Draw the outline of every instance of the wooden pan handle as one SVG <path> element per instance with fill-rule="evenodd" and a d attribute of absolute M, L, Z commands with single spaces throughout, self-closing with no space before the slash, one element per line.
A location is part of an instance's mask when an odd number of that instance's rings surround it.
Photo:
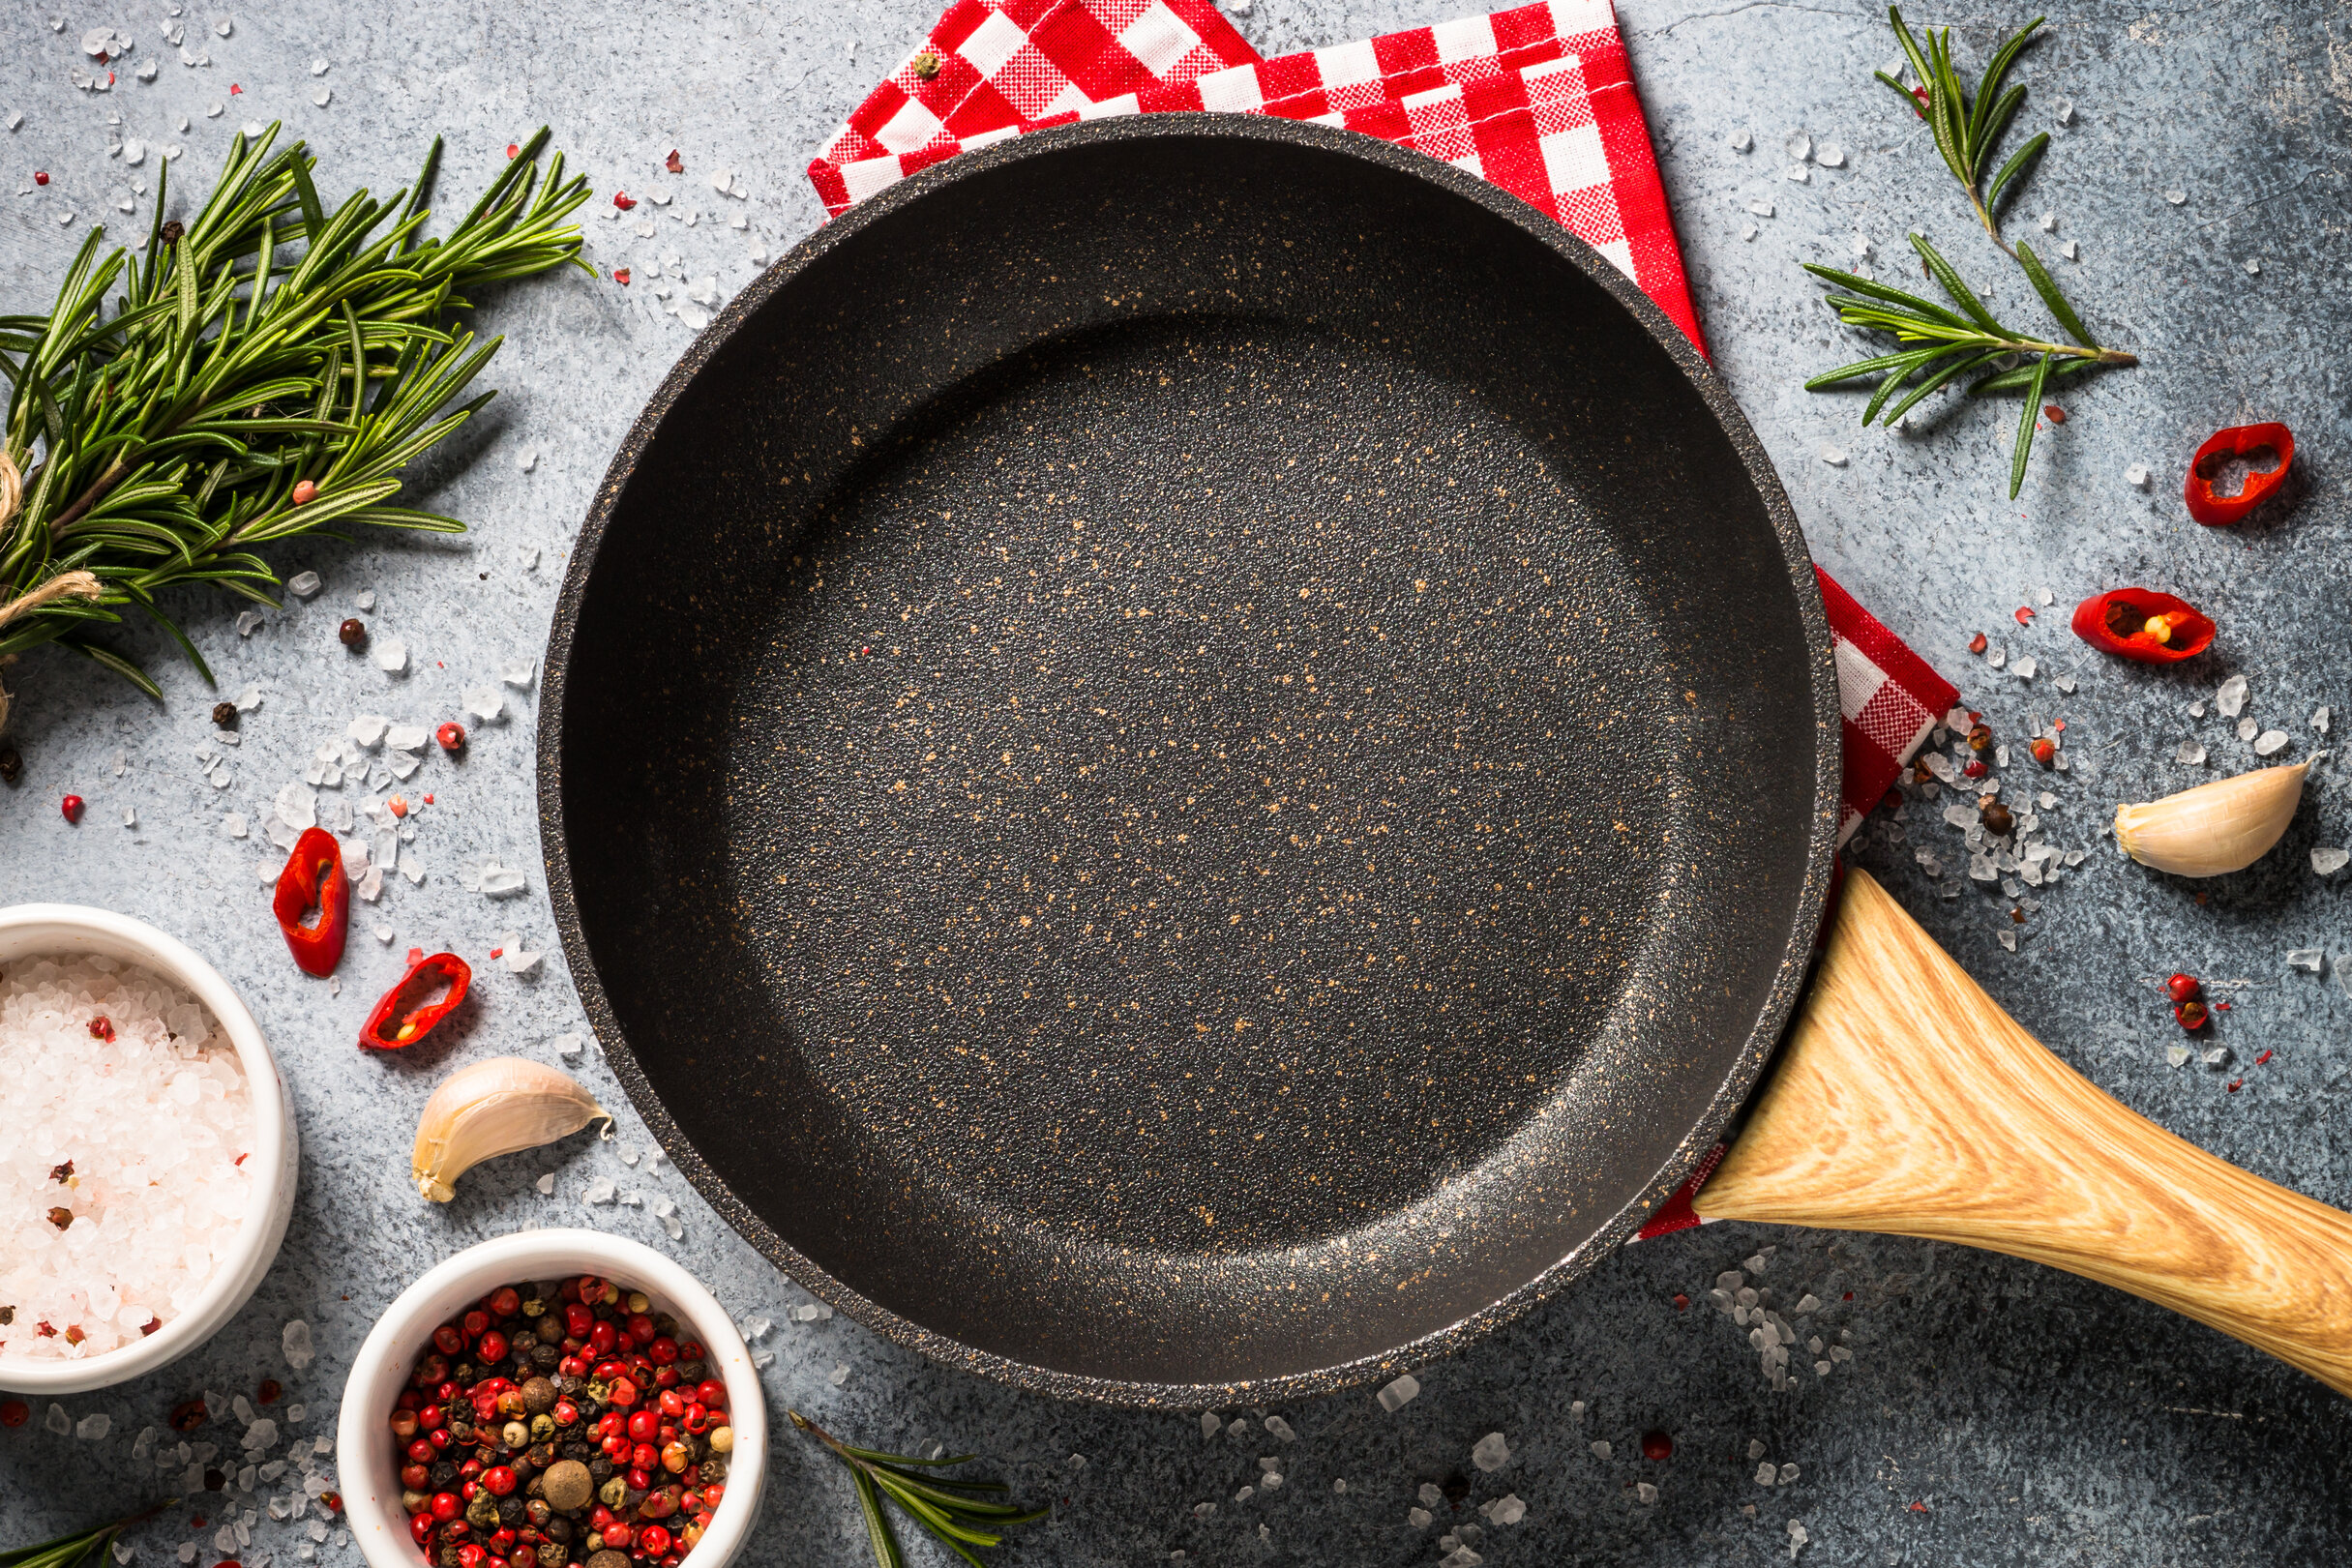
<path fill-rule="evenodd" d="M 1865 873 L 1853 871 L 1812 989 L 1742 1134 L 1695 1203 L 1703 1216 L 1903 1234 L 1955 1242 L 2031 1258 L 2116 1287 L 2208 1323 L 2352 1395 L 2352 1217 L 2218 1160 L 2130 1111 L 2060 1062 L 2008 1017 Z"/>

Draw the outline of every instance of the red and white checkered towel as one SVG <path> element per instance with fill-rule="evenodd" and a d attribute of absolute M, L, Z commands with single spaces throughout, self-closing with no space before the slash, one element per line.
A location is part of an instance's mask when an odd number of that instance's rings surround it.
<path fill-rule="evenodd" d="M 1071 120 L 1178 109 L 1260 113 L 1342 126 L 1425 152 L 1508 190 L 1586 240 L 1628 276 L 1704 350 L 1667 205 L 1609 0 L 1554 0 L 1263 61 L 1206 0 L 956 0 L 921 46 L 854 112 L 808 171 L 831 215 L 910 173 L 969 148 Z M 1940 719 L 1957 704 L 1958 692 L 1817 567 L 1840 687 L 1843 763 L 1840 844 L 1877 805 Z M 1700 1225 L 1690 1198 L 1724 1152 L 1719 1145 L 1636 1236 L 1645 1239 Z"/>

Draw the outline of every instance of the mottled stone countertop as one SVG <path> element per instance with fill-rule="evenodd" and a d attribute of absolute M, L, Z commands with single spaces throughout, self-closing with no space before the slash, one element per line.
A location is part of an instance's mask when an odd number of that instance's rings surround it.
<path fill-rule="evenodd" d="M 477 1170 L 449 1206 L 426 1209 L 405 1187 L 405 1149 L 432 1072 L 353 1050 L 355 1022 L 411 944 L 483 951 L 508 929 L 548 955 L 535 977 L 488 966 L 474 1048 L 543 1056 L 583 1021 L 550 923 L 532 789 L 534 687 L 417 782 L 437 794 L 413 845 L 426 873 L 366 910 L 337 995 L 285 963 L 258 890 L 273 850 L 223 832 L 230 812 L 253 819 L 355 712 L 432 721 L 544 641 L 568 543 L 621 432 L 691 334 L 645 287 L 654 260 L 729 294 L 818 224 L 805 158 L 930 18 L 931 1 L 486 6 L 451 0 L 187 7 L 189 67 L 160 34 L 166 6 L 24 3 L 0 17 L 0 290 L 10 311 L 40 309 L 88 220 L 147 223 L 139 183 L 175 143 L 201 183 L 241 121 L 283 117 L 317 148 L 328 192 L 402 185 L 434 130 L 450 137 L 444 192 L 476 189 L 515 137 L 545 121 L 600 192 L 655 183 L 672 146 L 690 163 L 656 240 L 592 218 L 593 259 L 642 269 L 631 289 L 573 274 L 504 293 L 483 314 L 509 340 L 486 378 L 500 398 L 420 489 L 474 532 L 286 547 L 280 571 L 316 570 L 325 588 L 240 636 L 226 598 L 177 601 L 225 691 L 259 690 L 219 789 L 196 767 L 213 695 L 146 631 L 122 637 L 164 681 L 162 704 L 54 651 L 13 668 L 23 779 L 0 793 L 0 902 L 78 901 L 138 915 L 193 942 L 249 999 L 287 1069 L 304 1140 L 300 1195 L 283 1254 L 240 1319 L 178 1367 L 65 1407 L 113 1416 L 104 1441 L 0 1431 L 0 1546 L 162 1494 L 169 1480 L 130 1458 L 131 1436 L 195 1389 L 231 1394 L 277 1376 L 325 1433 L 350 1355 L 385 1302 L 433 1258 L 523 1225 L 586 1224 L 628 1232 L 688 1259 L 738 1317 L 769 1317 L 769 1395 L 875 1443 L 969 1446 L 1056 1513 L 1000 1558 L 1025 1564 L 1436 1563 L 1444 1525 L 1408 1523 L 1420 1483 L 1470 1476 L 1464 1508 L 1514 1492 L 1529 1512 L 1477 1543 L 1489 1564 L 1785 1561 L 1794 1518 L 1814 1563 L 2313 1563 L 2341 1560 L 2352 1529 L 2352 1405 L 2301 1376 L 2194 1323 L 2059 1272 L 1938 1244 L 1726 1225 L 1631 1249 L 1478 1347 L 1421 1372 L 1421 1397 L 1391 1416 L 1364 1392 L 1281 1410 L 1298 1436 L 1203 1436 L 1195 1418 L 1060 1405 L 936 1368 L 843 1321 L 786 1322 L 804 1296 L 727 1229 L 672 1171 L 625 1165 L 649 1139 L 625 1107 L 616 1142 L 580 1139 Z M 2352 709 L 2345 609 L 2352 287 L 2352 15 L 2316 0 L 2067 6 L 2026 62 L 2027 122 L 2057 133 L 2011 226 L 2053 213 L 2075 300 L 2146 366 L 2069 393 L 2016 503 L 2002 500 L 2010 405 L 1956 408 L 1908 436 L 1858 429 L 1855 399 L 1801 390 L 1844 349 L 1798 265 L 1874 241 L 1882 268 L 1916 224 L 2023 314 L 2025 290 L 1966 222 L 1924 136 L 1868 74 L 1896 53 L 1873 6 L 1624 0 L 1622 21 L 1715 358 L 1775 458 L 1819 559 L 2010 734 L 2063 716 L 2074 768 L 2054 784 L 2053 835 L 2093 851 L 2003 948 L 2010 902 L 1972 885 L 1947 900 L 1913 852 L 1958 839 L 1929 809 L 1872 823 L 1855 852 L 2018 1020 L 2122 1102 L 2233 1162 L 2335 1203 L 2352 1202 L 2352 995 L 2283 962 L 2288 948 L 2352 949 L 2344 877 L 2315 877 L 2307 849 L 2352 842 L 2352 793 L 2324 766 L 2284 845 L 2252 871 L 2197 888 L 2122 863 L 2096 832 L 2108 809 L 2251 760 L 2229 723 L 2188 709 L 2231 671 L 2251 681 L 2250 712 L 2310 753 L 2314 708 Z M 1672 1300 L 1771 1245 L 1767 1284 L 1820 1295 L 1854 1359 L 1774 1396 L 1739 1328 Z M 2272 417 L 2297 429 L 2299 504 L 2273 524 L 2218 534 L 2189 524 L 2177 498 L 2187 455 L 2217 426 Z M 2090 660 L 2065 630 L 2067 606 L 2124 579 L 2180 591 L 2221 620 L 2220 644 L 2188 673 Z M 754 1562 L 856 1564 L 866 1553 L 843 1477 L 781 1434 Z M 1427 0 L 1263 0 L 1238 25 L 1267 54 L 1450 16 Z M 2217 1029 L 2228 1065 L 2167 1065 L 2176 1031 L 2149 979 L 2178 968 L 2249 981 Z M 332 628 L 367 591 L 371 626 L 413 650 L 404 679 L 345 656 Z M 685 1240 L 672 1244 L 648 1207 L 583 1207 L 578 1195 L 599 1176 L 679 1202 Z M 135 34 L 110 94 L 74 88 L 86 28 Z M 489 855 L 527 869 L 527 893 L 496 904 L 461 886 L 460 866 Z M 1976 59 L 2011 12 L 1925 10 Z M 238 1553 L 196 1552 L 290 1565 L 303 1536 L 264 1517 Z M 1844 149 L 1844 164 L 1791 181 L 1783 143 L 1798 131 Z M 168 1562 L 201 1501 L 138 1533 L 134 1562 Z M 1977 630 L 2042 670 L 2025 682 L 1963 651 Z M 314 1326 L 317 1364 L 289 1373 L 276 1347 L 293 1317 Z M 1236 1505 L 1261 1454 L 1280 1454 L 1289 1484 Z M 1486 1475 L 1469 1452 L 1495 1431 L 1512 1457 Z M 695 171 L 733 166 L 748 196 L 720 196 Z M 1673 1460 L 1638 1457 L 1648 1429 L 1674 1435 Z M 1795 1478 L 1761 1488 L 1751 1441 Z M 109 133 L 149 149 L 140 167 L 108 154 Z M 621 1103 L 592 1045 L 581 1074 Z M 2171 760 L 2190 736 L 2213 753 L 2201 769 Z M 55 806 L 69 790 L 90 801 L 77 828 Z"/>

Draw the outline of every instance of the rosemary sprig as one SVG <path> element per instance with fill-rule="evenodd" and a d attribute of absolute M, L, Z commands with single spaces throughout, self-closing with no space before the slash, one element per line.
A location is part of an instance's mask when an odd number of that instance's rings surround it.
<path fill-rule="evenodd" d="M 277 577 L 256 548 L 342 522 L 456 533 L 459 519 L 396 504 L 403 469 L 491 400 L 487 392 L 451 408 L 503 341 L 479 342 L 451 323 L 476 287 L 579 261 L 579 231 L 563 222 L 588 195 L 584 176 L 565 180 L 559 152 L 541 178 L 542 127 L 446 238 L 421 237 L 442 143 L 435 137 L 414 185 L 379 202 L 362 190 L 331 211 L 320 201 L 303 142 L 276 151 L 277 125 L 253 139 L 236 135 L 214 190 L 193 220 L 164 222 L 170 166 L 163 164 L 143 260 L 119 247 L 101 256 L 104 229 L 92 229 L 45 315 L 0 316 L 0 371 L 11 383 L 0 481 L 0 659 L 51 640 L 75 649 L 158 697 L 161 691 L 135 664 L 89 637 L 128 605 L 161 624 L 208 683 L 213 677 L 190 638 L 157 605 L 164 588 L 207 580 L 272 607 Z"/>
<path fill-rule="evenodd" d="M 104 1552 L 123 1530 L 176 1505 L 179 1499 L 171 1497 L 139 1512 L 87 1531 L 63 1536 L 44 1543 L 0 1551 L 0 1568 L 105 1568 Z"/>
<path fill-rule="evenodd" d="M 830 1449 L 851 1471 L 871 1549 L 878 1568 L 906 1568 L 907 1561 L 882 1504 L 885 1499 L 974 1568 L 983 1568 L 972 1549 L 999 1546 L 1002 1528 L 1043 1518 L 1049 1510 L 1025 1511 L 1017 1504 L 985 1500 L 1008 1490 L 1001 1482 L 966 1480 L 920 1472 L 969 1463 L 973 1455 L 922 1460 L 849 1446 L 795 1410 L 787 1412 L 793 1426 Z"/>
<path fill-rule="evenodd" d="M 1851 364 L 1812 378 L 1805 385 L 1810 392 L 1875 376 L 1879 384 L 1861 418 L 1866 426 L 1885 409 L 1884 423 L 1891 427 L 1917 403 L 1957 376 L 1988 371 L 1967 388 L 1972 398 L 2025 387 L 2028 392 L 2013 453 L 2009 496 L 2018 495 L 2045 388 L 2052 376 L 2078 374 L 2104 366 L 2135 366 L 2135 354 L 2099 346 L 2028 245 L 2019 242 L 2017 257 L 2053 315 L 2074 340 L 2070 344 L 2025 336 L 2002 324 L 1928 240 L 1915 234 L 1910 237 L 1925 267 L 1959 310 L 1955 311 L 1878 281 L 1818 264 L 1805 263 L 1805 270 L 1845 292 L 1826 296 L 1845 325 L 1891 333 L 1909 347 Z M 2032 356 L 2031 364 L 2017 366 L 2011 356 Z"/>
<path fill-rule="evenodd" d="M 1924 50 L 1905 24 L 1896 6 L 1889 6 L 1889 18 L 1921 88 L 1916 93 L 1883 71 L 1872 74 L 1896 92 L 1915 114 L 1929 124 L 1939 152 L 1962 186 L 1981 225 L 1997 246 L 2014 255 L 2000 234 L 1995 215 L 2002 197 L 2046 148 L 2051 138 L 2046 131 L 2032 137 L 1984 184 L 1985 170 L 2027 90 L 2021 85 L 2001 89 L 2010 68 L 2045 18 L 2038 16 L 1996 47 L 1972 99 L 1965 95 L 1955 71 L 1950 29 L 1927 31 Z"/>

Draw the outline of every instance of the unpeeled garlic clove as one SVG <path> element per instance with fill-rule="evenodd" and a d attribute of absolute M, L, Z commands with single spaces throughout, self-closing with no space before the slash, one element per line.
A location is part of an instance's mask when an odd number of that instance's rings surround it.
<path fill-rule="evenodd" d="M 562 1071 L 523 1058 L 503 1056 L 478 1062 L 455 1072 L 432 1092 L 421 1114 L 412 1155 L 412 1172 L 419 1194 L 431 1201 L 447 1202 L 454 1197 L 454 1181 L 466 1170 L 488 1158 L 547 1144 L 580 1130 L 593 1120 L 611 1117 L 583 1086 Z"/>
<path fill-rule="evenodd" d="M 2118 845 L 2136 860 L 2155 869 L 2189 877 L 2206 877 L 2242 870 L 2270 850 L 2283 835 L 2297 809 L 2310 761 L 2291 766 L 2262 769 L 2200 785 L 2155 802 L 2118 807 L 2114 827 Z"/>

